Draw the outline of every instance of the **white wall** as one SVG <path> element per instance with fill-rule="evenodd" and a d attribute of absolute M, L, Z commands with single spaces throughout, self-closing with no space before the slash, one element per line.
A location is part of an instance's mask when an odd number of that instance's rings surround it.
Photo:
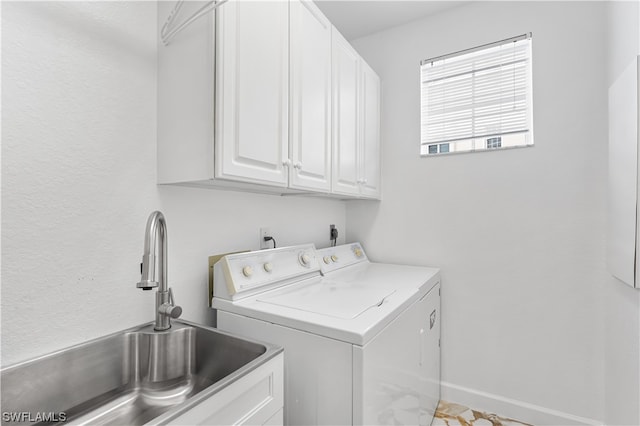
<path fill-rule="evenodd" d="M 609 425 L 640 425 L 640 291 L 632 288 L 610 276 L 607 282 L 606 304 L 605 377 L 605 422 Z M 607 88 L 617 79 L 626 66 L 640 54 L 640 5 L 636 2 L 613 1 L 607 4 Z"/>
<path fill-rule="evenodd" d="M 441 266 L 443 278 L 442 366 L 443 398 L 501 412 L 535 424 L 602 421 L 604 406 L 604 284 L 607 278 L 605 267 L 606 116 L 604 2 L 475 2 L 354 41 L 354 46 L 378 73 L 383 83 L 382 137 L 383 141 L 383 202 L 375 208 L 363 203 L 350 203 L 347 212 L 347 240 L 361 240 L 373 260 Z M 495 152 L 419 158 L 419 66 L 420 60 L 529 32 L 533 32 L 533 83 L 535 147 Z"/>
<path fill-rule="evenodd" d="M 259 226 L 270 226 L 279 245 L 313 242 L 320 246 L 328 245 L 328 224 L 334 224 L 344 231 L 346 206 L 340 201 L 272 196 L 178 187 L 159 187 L 155 184 L 157 22 L 155 2 L 2 2 L 2 282 L 1 286 L 2 366 L 154 319 L 154 294 L 136 289 L 147 217 L 156 208 L 164 212 L 168 223 L 169 279 L 185 319 L 207 322 L 207 256 L 242 249 L 258 249 Z"/>

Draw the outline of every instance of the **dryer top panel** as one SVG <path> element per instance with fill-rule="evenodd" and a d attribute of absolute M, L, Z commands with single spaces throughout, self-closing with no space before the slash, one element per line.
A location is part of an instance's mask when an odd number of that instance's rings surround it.
<path fill-rule="evenodd" d="M 369 262 L 366 254 L 360 243 L 357 242 L 353 243 L 317 250 L 321 271 L 323 275 L 330 274 L 330 273 L 352 265 Z"/>

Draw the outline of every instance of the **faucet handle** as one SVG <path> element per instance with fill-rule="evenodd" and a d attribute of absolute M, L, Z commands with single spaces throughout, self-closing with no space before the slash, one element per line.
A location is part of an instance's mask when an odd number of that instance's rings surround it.
<path fill-rule="evenodd" d="M 173 289 L 169 288 L 168 293 L 169 302 L 161 305 L 158 309 L 159 313 L 170 317 L 175 319 L 179 317 L 182 313 L 182 307 L 175 305 L 175 301 L 172 290 Z"/>
<path fill-rule="evenodd" d="M 175 301 L 172 289 L 171 287 L 168 288 L 169 298 L 169 302 L 170 304 L 175 306 Z"/>
<path fill-rule="evenodd" d="M 163 304 L 158 308 L 159 313 L 170 317 L 174 319 L 179 318 L 182 313 L 182 309 L 180 306 L 176 306 L 169 304 Z"/>

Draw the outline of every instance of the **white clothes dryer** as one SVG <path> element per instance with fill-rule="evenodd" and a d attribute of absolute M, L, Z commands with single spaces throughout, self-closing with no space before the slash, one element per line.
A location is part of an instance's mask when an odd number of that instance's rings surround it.
<path fill-rule="evenodd" d="M 388 380 L 380 378 L 368 386 L 364 386 L 364 391 L 370 395 L 364 399 L 375 405 L 397 413 L 402 411 L 402 406 L 406 404 L 413 405 L 418 398 L 421 416 L 432 419 L 438 406 L 440 398 L 440 284 L 424 293 L 424 284 L 421 279 L 424 275 L 424 267 L 370 262 L 360 243 L 352 243 L 318 250 L 316 251 L 320 258 L 321 271 L 324 277 L 339 287 L 355 282 L 366 282 L 375 287 L 383 288 L 388 287 L 401 288 L 407 291 L 415 290 L 419 297 L 421 346 L 420 351 L 420 370 L 418 386 L 407 394 L 385 394 L 384 387 Z M 404 389 L 410 389 L 415 377 L 411 375 L 405 377 Z M 393 369 L 388 371 L 397 381 L 401 381 L 403 376 L 398 370 Z"/>
<path fill-rule="evenodd" d="M 390 424 L 430 424 L 433 417 L 433 395 L 436 381 L 439 395 L 439 299 L 440 273 L 436 268 L 383 265 L 360 260 L 367 257 L 361 246 L 346 246 L 358 261 L 321 275 L 321 265 L 325 258 L 317 253 L 313 244 L 229 255 L 215 265 L 213 308 L 217 309 L 217 326 L 221 329 L 283 346 L 285 361 L 285 424 L 293 425 Z M 333 265 L 344 265 L 348 256 L 334 247 L 336 258 L 346 260 Z"/>

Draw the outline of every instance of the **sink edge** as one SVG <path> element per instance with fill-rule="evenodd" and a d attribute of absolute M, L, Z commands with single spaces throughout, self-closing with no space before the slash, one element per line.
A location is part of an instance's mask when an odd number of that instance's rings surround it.
<path fill-rule="evenodd" d="M 227 387 L 283 352 L 283 348 L 269 343 L 241 336 L 208 326 L 181 319 L 176 319 L 172 323 L 183 326 L 175 328 L 192 328 L 205 330 L 265 347 L 265 352 L 241 367 L 192 396 L 146 423 L 148 425 L 161 425 L 169 422 Z M 105 335 L 42 355 L 0 368 L 0 373 L 5 374 L 13 370 L 27 367 L 32 364 L 63 354 L 68 351 L 81 349 L 128 333 L 146 333 L 145 329 L 153 326 L 154 322 L 152 321 Z M 156 332 L 158 333 L 170 333 L 171 330 Z"/>

